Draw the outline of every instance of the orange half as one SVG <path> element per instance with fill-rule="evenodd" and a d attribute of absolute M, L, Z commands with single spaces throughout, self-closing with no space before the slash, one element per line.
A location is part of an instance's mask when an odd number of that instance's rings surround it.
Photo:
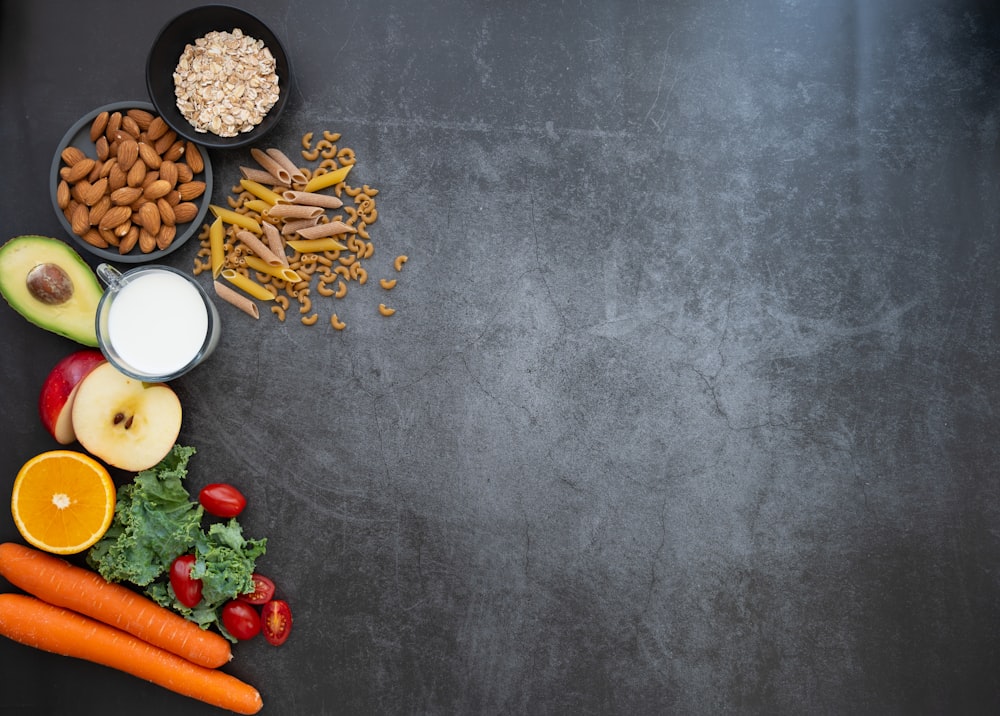
<path fill-rule="evenodd" d="M 94 544 L 105 534 L 113 519 L 116 496 L 114 484 L 106 468 L 88 455 L 70 450 L 54 450 L 37 455 L 22 466 L 14 482 L 11 500 L 11 510 L 15 525 L 28 543 L 42 550 L 57 554 L 73 554 L 81 552 Z"/>

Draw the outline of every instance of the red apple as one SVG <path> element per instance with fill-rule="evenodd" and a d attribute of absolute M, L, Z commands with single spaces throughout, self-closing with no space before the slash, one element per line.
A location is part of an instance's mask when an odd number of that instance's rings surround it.
<path fill-rule="evenodd" d="M 126 376 L 109 362 L 97 367 L 81 381 L 72 409 L 72 422 L 78 441 L 88 452 L 114 467 L 135 472 L 151 468 L 167 455 L 175 443 L 181 427 L 182 415 L 181 403 L 175 392 L 166 383 L 148 383 Z"/>
<path fill-rule="evenodd" d="M 75 352 L 62 359 L 50 372 L 43 384 L 39 400 L 39 412 L 44 428 L 61 444 L 66 445 L 75 441 L 76 437 L 71 418 L 71 412 L 79 384 L 92 370 L 105 361 L 103 354 L 98 350 L 87 349 Z"/>

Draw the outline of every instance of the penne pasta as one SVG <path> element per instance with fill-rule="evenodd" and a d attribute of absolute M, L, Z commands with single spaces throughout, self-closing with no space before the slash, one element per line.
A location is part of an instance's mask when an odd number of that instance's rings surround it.
<path fill-rule="evenodd" d="M 253 147 L 250 151 L 253 158 L 263 169 L 273 176 L 278 179 L 279 183 L 290 186 L 292 182 L 290 172 L 264 151 Z"/>
<path fill-rule="evenodd" d="M 269 148 L 265 152 L 288 173 L 292 183 L 297 184 L 305 184 L 308 180 L 299 167 L 283 152 L 279 149 L 275 148 Z"/>
<path fill-rule="evenodd" d="M 227 302 L 243 311 L 254 318 L 259 320 L 259 310 L 257 305 L 247 298 L 217 280 L 213 281 L 216 295 Z"/>
<path fill-rule="evenodd" d="M 274 295 L 262 286 L 246 276 L 233 269 L 224 269 L 221 273 L 222 277 L 234 285 L 248 294 L 260 300 L 274 300 Z"/>
<path fill-rule="evenodd" d="M 225 229 L 224 224 L 221 218 L 216 218 L 209 228 L 209 236 L 210 262 L 213 279 L 217 279 L 223 267 L 225 260 L 224 240 L 225 236 Z"/>
<path fill-rule="evenodd" d="M 331 222 L 317 224 L 312 227 L 306 227 L 298 230 L 299 236 L 304 239 L 318 239 L 348 233 L 357 233 L 355 228 L 343 222 L 337 221 L 329 221 Z"/>
<path fill-rule="evenodd" d="M 323 207 L 315 206 L 282 203 L 272 206 L 268 212 L 269 216 L 280 218 L 305 219 L 318 219 L 324 212 Z"/>
<path fill-rule="evenodd" d="M 291 283 L 297 283 L 301 281 L 302 277 L 289 267 L 281 265 L 275 266 L 269 264 L 256 256 L 249 255 L 244 257 L 246 266 L 253 270 L 258 271 Z"/>
<path fill-rule="evenodd" d="M 310 240 L 291 240 L 287 242 L 288 246 L 301 254 L 311 254 L 326 251 L 344 250 L 347 248 L 334 239 L 330 238 L 319 238 Z"/>
<path fill-rule="evenodd" d="M 238 231 L 236 237 L 258 257 L 270 265 L 275 266 L 284 266 L 279 257 L 270 250 L 259 238 L 247 231 Z"/>
<path fill-rule="evenodd" d="M 336 209 L 343 206 L 343 202 L 336 196 L 303 191 L 287 190 L 282 193 L 281 197 L 283 201 L 292 204 L 297 204 L 323 207 Z"/>
<path fill-rule="evenodd" d="M 283 266 L 288 266 L 288 262 L 280 232 L 273 224 L 265 222 L 263 225 L 263 231 L 266 243 L 268 247 L 279 259 Z"/>
<path fill-rule="evenodd" d="M 275 192 L 258 182 L 245 178 L 240 180 L 240 184 L 244 189 L 263 201 L 272 206 L 280 201 L 282 197 L 279 193 Z"/>
<path fill-rule="evenodd" d="M 318 217 L 316 218 L 287 221 L 282 225 L 281 234 L 285 236 L 294 234 L 303 228 L 314 226 L 316 226 L 318 222 Z"/>
<path fill-rule="evenodd" d="M 256 234 L 261 234 L 262 230 L 259 223 L 253 218 L 230 209 L 214 205 L 209 205 L 212 214 L 226 223 L 241 227 Z"/>
<path fill-rule="evenodd" d="M 305 185 L 304 191 L 309 192 L 314 192 L 324 188 L 334 186 L 345 180 L 354 164 L 351 164 L 329 172 L 317 176 L 313 176 Z"/>
<path fill-rule="evenodd" d="M 249 210 L 263 215 L 270 209 L 272 205 L 262 199 L 253 199 L 251 200 L 247 200 L 243 202 L 243 207 Z"/>
<path fill-rule="evenodd" d="M 240 169 L 243 178 L 256 182 L 262 185 L 273 186 L 288 186 L 283 184 L 279 179 L 268 172 L 264 170 L 255 168 L 241 166 Z"/>

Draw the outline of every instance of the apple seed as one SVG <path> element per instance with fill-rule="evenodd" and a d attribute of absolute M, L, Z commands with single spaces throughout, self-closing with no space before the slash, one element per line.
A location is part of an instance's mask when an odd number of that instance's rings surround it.
<path fill-rule="evenodd" d="M 26 286 L 31 296 L 42 303 L 49 305 L 59 305 L 67 302 L 72 298 L 74 291 L 73 282 L 65 270 L 56 264 L 52 263 L 42 263 L 33 267 L 26 275 Z"/>

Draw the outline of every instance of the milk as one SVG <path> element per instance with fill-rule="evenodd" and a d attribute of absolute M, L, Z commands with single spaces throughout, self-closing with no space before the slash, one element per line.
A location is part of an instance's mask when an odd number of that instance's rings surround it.
<path fill-rule="evenodd" d="M 167 271 L 155 269 L 138 273 L 122 285 L 109 310 L 107 320 L 107 341 L 119 359 L 136 373 L 151 376 L 167 376 L 177 373 L 192 363 L 205 345 L 209 329 L 209 316 L 205 301 L 196 286 L 183 276 Z"/>

